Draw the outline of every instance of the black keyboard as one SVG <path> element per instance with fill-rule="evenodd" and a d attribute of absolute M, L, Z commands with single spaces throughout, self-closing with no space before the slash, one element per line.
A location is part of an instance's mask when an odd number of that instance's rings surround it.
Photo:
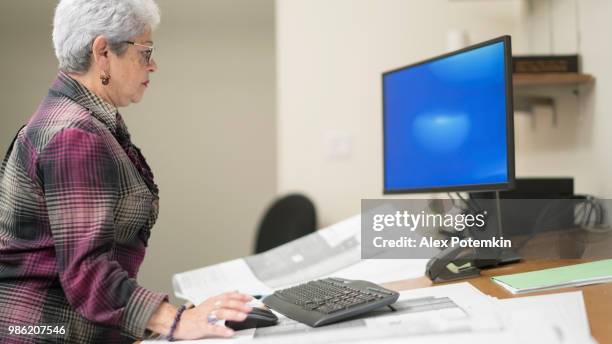
<path fill-rule="evenodd" d="M 349 280 L 337 278 L 327 278 L 313 281 L 285 289 L 276 291 L 271 295 L 267 296 L 261 301 L 272 309 L 292 319 L 313 327 L 317 327 L 349 318 L 383 307 L 393 304 L 399 297 L 399 293 L 384 288 L 371 282 L 359 280 Z"/>

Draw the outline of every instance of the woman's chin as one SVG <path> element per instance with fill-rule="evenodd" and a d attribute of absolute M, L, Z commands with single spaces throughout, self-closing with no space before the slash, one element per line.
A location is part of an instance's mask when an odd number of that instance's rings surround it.
<path fill-rule="evenodd" d="M 143 96 L 143 93 L 141 93 L 136 95 L 131 98 L 131 103 L 138 103 L 142 100 Z"/>

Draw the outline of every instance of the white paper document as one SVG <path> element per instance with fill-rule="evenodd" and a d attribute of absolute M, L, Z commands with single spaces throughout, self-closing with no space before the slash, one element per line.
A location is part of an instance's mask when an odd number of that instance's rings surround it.
<path fill-rule="evenodd" d="M 552 329 L 558 343 L 593 343 L 583 298 L 582 292 L 573 292 L 499 300 L 497 304 L 501 315 L 506 327 L 526 334 L 529 327 L 534 329 L 533 335 L 536 339 L 541 334 L 537 333 L 545 329 Z"/>
<path fill-rule="evenodd" d="M 228 291 L 235 290 L 254 295 L 267 294 L 273 291 L 256 278 L 252 271 L 246 263 L 244 259 L 236 259 L 230 261 L 185 273 L 175 275 L 173 279 L 173 286 L 176 296 L 188 300 L 197 305 L 202 302 L 207 298 Z"/>

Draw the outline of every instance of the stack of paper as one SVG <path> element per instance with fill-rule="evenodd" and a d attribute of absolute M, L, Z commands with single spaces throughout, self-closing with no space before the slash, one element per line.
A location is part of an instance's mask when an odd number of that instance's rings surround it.
<path fill-rule="evenodd" d="M 375 343 L 450 343 L 491 344 L 515 343 L 566 344 L 593 343 L 590 333 L 582 293 L 577 292 L 503 300 L 498 300 L 484 294 L 467 282 L 433 287 L 402 291 L 398 300 L 394 305 L 395 312 L 385 308 L 357 318 L 322 327 L 314 328 L 298 323 L 279 314 L 279 324 L 269 327 L 238 331 L 233 339 L 207 339 L 189 343 L 270 343 L 315 344 L 338 343 L 356 344 Z"/>
<path fill-rule="evenodd" d="M 523 273 L 492 277 L 493 281 L 514 294 L 519 294 L 546 290 L 560 288 L 589 285 L 590 284 L 603 283 L 612 281 L 612 259 L 608 259 L 589 263 L 579 264 L 557 268 L 547 269 Z"/>

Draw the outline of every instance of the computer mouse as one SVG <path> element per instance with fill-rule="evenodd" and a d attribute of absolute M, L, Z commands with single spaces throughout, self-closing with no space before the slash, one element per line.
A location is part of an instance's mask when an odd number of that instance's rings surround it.
<path fill-rule="evenodd" d="M 275 325 L 278 321 L 278 317 L 272 312 L 270 310 L 257 307 L 253 307 L 252 311 L 248 313 L 246 318 L 243 322 L 231 321 L 225 321 L 225 326 L 237 331 L 246 329 L 255 328 L 265 327 Z"/>

